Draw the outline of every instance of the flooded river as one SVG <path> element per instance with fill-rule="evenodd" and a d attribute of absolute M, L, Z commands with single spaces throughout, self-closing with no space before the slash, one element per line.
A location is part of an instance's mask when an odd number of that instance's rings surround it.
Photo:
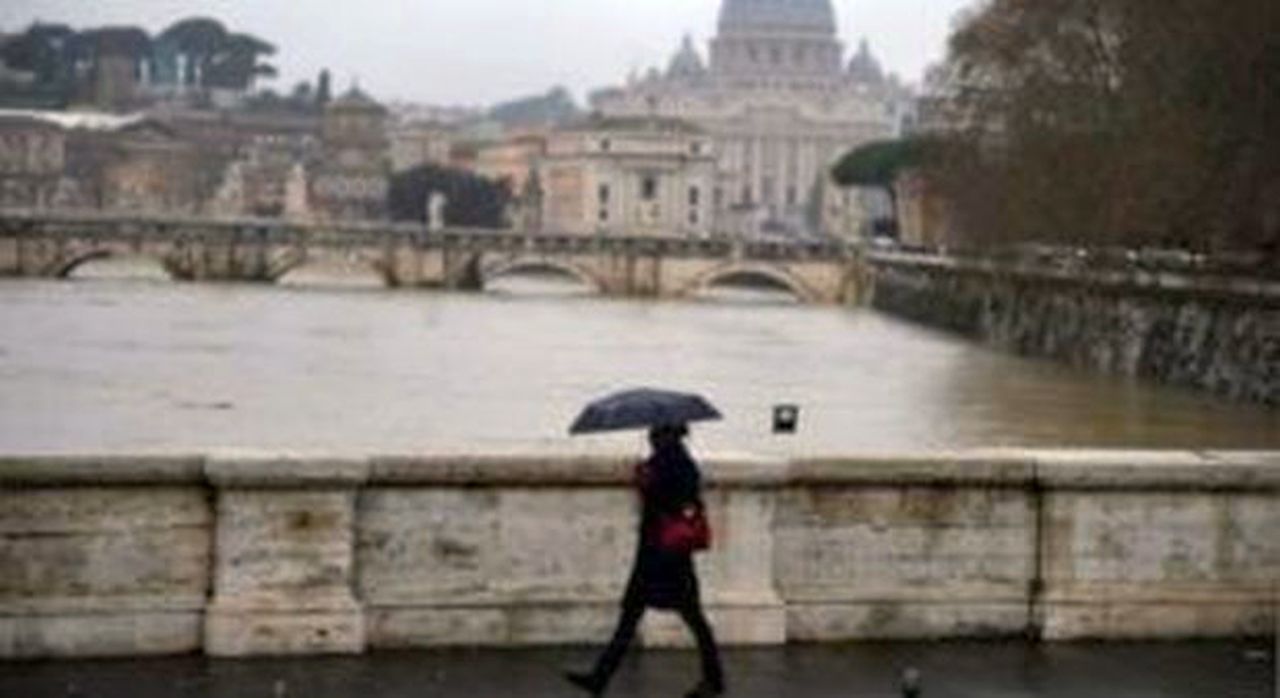
<path fill-rule="evenodd" d="M 1091 374 L 1043 362 L 1013 357 L 866 310 L 802 306 L 770 293 L 725 291 L 699 302 L 676 303 L 601 299 L 557 280 L 511 278 L 475 296 L 340 285 L 343 277 L 295 277 L 289 287 L 177 284 L 105 265 L 90 265 L 76 281 L 0 281 L 0 449 L 11 452 L 177 451 L 235 448 L 370 452 L 554 450 L 593 451 L 641 446 L 636 434 L 568 439 L 565 430 L 583 402 L 618 388 L 652 385 L 702 392 L 723 410 L 726 421 L 697 428 L 695 444 L 704 451 L 801 454 L 1008 446 L 1074 446 L 1188 448 L 1280 448 L 1280 411 L 1228 402 L 1198 393 Z M 780 438 L 769 433 L 771 406 L 794 402 L 803 408 L 800 434 Z"/>

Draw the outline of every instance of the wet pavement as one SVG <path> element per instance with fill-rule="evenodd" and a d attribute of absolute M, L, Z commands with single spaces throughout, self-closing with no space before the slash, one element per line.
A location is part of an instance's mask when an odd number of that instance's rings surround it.
<path fill-rule="evenodd" d="M 922 698 L 1277 698 L 1275 652 L 1267 641 L 1160 644 L 1074 644 L 1037 647 L 1019 643 L 956 643 L 874 644 L 729 651 L 725 653 L 731 696 L 739 698 L 893 698 L 901 695 L 900 676 L 911 667 L 923 675 Z M 560 669 L 585 665 L 595 655 L 591 649 L 541 649 L 522 651 L 472 651 L 383 653 L 347 658 L 267 659 L 232 661 L 187 657 L 148 660 L 0 663 L 0 698 L 412 698 L 574 698 L 579 695 L 560 680 Z M 696 655 L 685 652 L 633 652 L 619 673 L 608 696 L 619 698 L 664 698 L 680 696 L 697 679 Z"/>

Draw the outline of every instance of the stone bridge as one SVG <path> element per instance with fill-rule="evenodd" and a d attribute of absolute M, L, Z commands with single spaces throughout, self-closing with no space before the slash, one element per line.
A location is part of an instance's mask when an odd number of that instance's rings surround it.
<path fill-rule="evenodd" d="M 432 231 L 415 224 L 371 223 L 320 225 L 269 220 L 155 217 L 125 214 L 0 211 L 0 276 L 64 278 L 85 262 L 108 257 L 129 256 L 155 259 L 175 280 L 275 282 L 300 269 L 319 264 L 367 267 L 389 286 L 479 290 L 498 276 L 528 270 L 553 270 L 573 277 L 604 295 L 676 298 L 691 297 L 716 284 L 737 281 L 764 283 L 784 288 L 802 302 L 824 304 L 851 303 L 861 299 L 866 277 L 860 255 L 852 247 L 832 242 L 787 242 L 661 237 L 586 236 L 543 231 L 535 233 L 457 228 Z"/>

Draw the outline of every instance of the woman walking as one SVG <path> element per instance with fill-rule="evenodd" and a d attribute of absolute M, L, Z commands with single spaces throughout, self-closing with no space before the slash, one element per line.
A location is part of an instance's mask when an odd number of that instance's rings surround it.
<path fill-rule="evenodd" d="M 636 468 L 636 487 L 643 503 L 636 556 L 622 602 L 621 616 L 611 641 L 589 673 L 567 672 L 566 679 L 594 696 L 602 696 L 625 653 L 647 608 L 675 611 L 679 614 L 696 639 L 701 661 L 702 680 L 687 694 L 687 698 L 705 698 L 724 694 L 724 679 L 714 636 L 701 607 L 700 592 L 692 558 L 694 550 L 707 544 L 701 492 L 701 476 L 683 441 L 688 432 L 684 425 L 655 427 L 648 432 L 652 455 Z"/>

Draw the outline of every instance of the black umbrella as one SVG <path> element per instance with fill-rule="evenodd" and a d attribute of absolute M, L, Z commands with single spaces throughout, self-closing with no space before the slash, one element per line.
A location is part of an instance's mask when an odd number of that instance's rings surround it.
<path fill-rule="evenodd" d="M 675 426 L 691 422 L 721 419 L 721 414 L 700 395 L 653 389 L 636 389 L 616 393 L 592 402 L 584 409 L 570 428 L 570 434 L 579 434 L 661 426 Z"/>

